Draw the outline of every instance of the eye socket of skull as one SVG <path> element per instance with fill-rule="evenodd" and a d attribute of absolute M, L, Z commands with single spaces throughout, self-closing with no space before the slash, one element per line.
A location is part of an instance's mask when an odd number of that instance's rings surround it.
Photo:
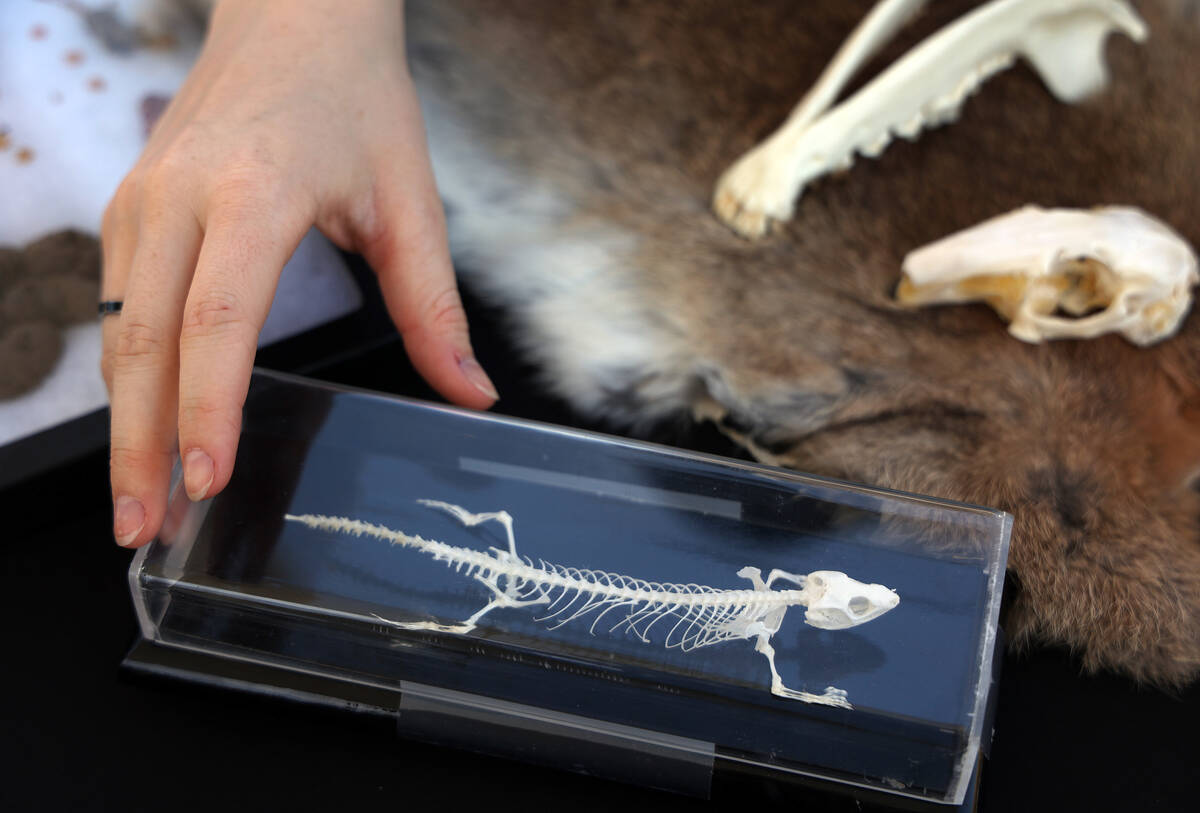
<path fill-rule="evenodd" d="M 1085 256 L 1078 256 L 1063 262 L 1050 277 L 1051 282 L 1060 289 L 1057 304 L 1058 310 L 1073 317 L 1083 317 L 1110 307 L 1123 286 L 1119 277 L 1105 264 L 1096 258 Z"/>
<path fill-rule="evenodd" d="M 864 596 L 855 596 L 849 601 L 847 606 L 851 613 L 857 616 L 861 616 L 869 610 L 871 605 L 869 600 Z"/>

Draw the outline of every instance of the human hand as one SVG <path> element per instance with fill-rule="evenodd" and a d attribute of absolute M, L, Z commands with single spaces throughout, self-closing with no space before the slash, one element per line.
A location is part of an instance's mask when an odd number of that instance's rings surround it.
<path fill-rule="evenodd" d="M 403 53 L 403 4 L 391 0 L 223 0 L 216 6 L 202 55 L 153 132 L 141 158 L 119 188 L 104 214 L 102 300 L 125 300 L 121 314 L 104 318 L 102 370 L 111 398 L 111 477 L 116 541 L 130 548 L 146 543 L 158 532 L 165 512 L 169 474 L 178 448 L 188 496 L 198 500 L 220 493 L 231 477 L 258 333 L 266 318 L 282 266 L 314 222 L 337 246 L 361 252 L 377 273 L 384 298 L 414 366 L 437 391 L 456 404 L 486 409 L 497 397 L 491 382 L 475 360 L 446 245 L 444 217 L 431 170 L 419 107 Z"/>

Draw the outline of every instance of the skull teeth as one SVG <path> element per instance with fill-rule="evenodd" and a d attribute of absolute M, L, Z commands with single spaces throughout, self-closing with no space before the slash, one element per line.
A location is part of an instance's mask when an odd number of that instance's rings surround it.
<path fill-rule="evenodd" d="M 847 100 L 832 105 L 849 80 L 925 5 L 926 0 L 882 0 L 848 38 L 807 95 L 777 131 L 734 163 L 718 180 L 712 206 L 721 219 L 746 238 L 763 236 L 773 221 L 790 219 L 795 201 L 812 180 L 850 166 L 857 153 L 874 159 L 883 153 L 896 135 L 914 141 L 923 130 L 955 121 L 964 102 L 987 78 L 1011 66 L 1019 55 L 1027 58 L 1056 98 L 1072 103 L 1103 88 L 1108 79 L 1102 49 L 1109 32 L 1120 31 L 1140 42 L 1146 37 L 1146 27 L 1126 0 L 993 0 L 928 37 Z"/>

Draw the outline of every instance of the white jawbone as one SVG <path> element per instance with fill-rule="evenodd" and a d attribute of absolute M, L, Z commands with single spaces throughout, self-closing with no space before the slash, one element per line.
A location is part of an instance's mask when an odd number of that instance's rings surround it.
<path fill-rule="evenodd" d="M 1126 0 L 994 0 L 972 11 L 924 40 L 846 100 L 830 106 L 850 79 L 925 5 L 927 0 L 882 0 L 854 31 L 804 99 L 779 129 L 733 164 L 718 181 L 712 202 L 717 215 L 743 237 L 762 237 L 773 221 L 787 220 L 805 186 L 824 174 L 850 167 L 856 155 L 877 158 L 896 136 L 914 141 L 923 130 L 955 121 L 964 102 L 986 79 L 1023 58 L 1036 70 L 1049 90 L 1062 102 L 1074 103 L 1102 89 L 1108 80 L 1103 47 L 1110 32 L 1118 31 L 1141 43 L 1147 36 L 1145 24 Z"/>

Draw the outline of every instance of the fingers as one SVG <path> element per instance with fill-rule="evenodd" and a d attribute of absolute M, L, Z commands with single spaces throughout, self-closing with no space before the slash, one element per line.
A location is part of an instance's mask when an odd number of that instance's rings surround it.
<path fill-rule="evenodd" d="M 392 318 L 404 338 L 405 348 L 416 369 L 431 386 L 453 403 L 485 410 L 499 398 L 494 386 L 474 356 L 447 244 L 444 214 L 426 162 L 427 171 L 396 180 L 384 196 L 403 194 L 405 199 L 386 202 L 379 211 L 384 224 L 379 238 L 365 246 L 364 255 L 378 273 L 382 293 Z"/>
<path fill-rule="evenodd" d="M 129 195 L 125 185 L 123 192 L 119 192 L 105 210 L 101 230 L 102 266 L 100 296 L 101 301 L 119 301 L 124 299 L 137 242 L 137 201 Z M 119 316 L 113 315 L 101 320 L 102 340 L 101 373 L 110 397 L 112 393 L 112 368 L 118 328 L 120 321 Z"/>
<path fill-rule="evenodd" d="M 261 324 L 265 320 L 280 270 L 305 232 L 309 218 L 280 215 L 281 206 L 270 204 L 259 189 L 235 185 L 209 199 L 203 230 L 192 211 L 168 194 L 119 194 L 106 212 L 104 230 L 105 271 L 102 293 L 105 298 L 124 299 L 122 315 L 105 319 L 104 371 L 112 405 L 111 477 L 114 503 L 114 534 L 119 544 L 134 548 L 151 540 L 161 527 L 166 509 L 168 478 L 177 450 L 183 462 L 185 488 L 194 500 L 214 495 L 227 484 L 232 471 L 244 401 Z"/>
<path fill-rule="evenodd" d="M 167 485 L 175 451 L 175 421 L 177 398 L 178 341 L 180 317 L 201 239 L 201 230 L 190 210 L 160 196 L 155 203 L 144 203 L 124 290 L 124 307 L 119 317 L 107 317 L 104 329 L 112 338 L 111 352 L 106 351 L 111 381 L 111 480 L 114 505 L 114 535 L 120 545 L 133 548 L 147 542 L 156 534 L 165 510 Z M 114 271 L 106 275 L 105 286 L 113 285 L 113 298 L 119 298 L 120 254 L 129 252 L 129 230 L 117 229 L 112 244 Z"/>
<path fill-rule="evenodd" d="M 222 490 L 231 477 L 240 432 L 242 412 L 253 365 L 259 331 L 266 318 L 281 270 L 305 233 L 309 219 L 280 217 L 280 207 L 269 205 L 260 196 L 252 194 L 238 197 L 236 204 L 218 205 L 210 212 L 192 286 L 184 307 L 179 343 L 179 402 L 178 425 L 179 447 L 187 493 L 192 500 L 209 498 Z"/>

